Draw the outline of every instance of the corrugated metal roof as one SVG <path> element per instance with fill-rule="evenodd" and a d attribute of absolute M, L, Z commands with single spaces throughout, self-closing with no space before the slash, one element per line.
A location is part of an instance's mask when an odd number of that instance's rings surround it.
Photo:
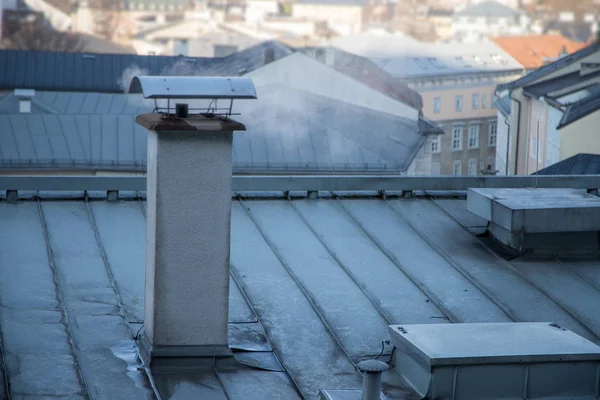
<path fill-rule="evenodd" d="M 318 389 L 359 389 L 362 381 L 354 366 L 361 359 L 378 355 L 389 323 L 508 322 L 514 321 L 555 322 L 599 344 L 600 340 L 600 271 L 598 260 L 564 260 L 506 259 L 484 238 L 473 235 L 484 231 L 486 222 L 467 212 L 465 200 L 420 197 L 410 200 L 387 198 L 338 199 L 323 197 L 316 201 L 307 199 L 236 200 L 232 202 L 230 324 L 230 343 L 241 343 L 240 328 L 255 332 L 243 342 L 246 348 L 260 346 L 264 351 L 236 351 L 236 358 L 260 366 L 253 369 L 226 359 L 190 370 L 151 371 L 162 398 L 299 399 L 294 384 L 306 398 L 316 398 Z M 137 364 L 132 339 L 143 321 L 145 250 L 145 204 L 134 197 L 113 203 L 100 200 L 69 199 L 40 193 L 40 197 L 14 204 L 0 203 L 0 315 L 0 338 L 11 394 L 38 397 L 52 393 L 55 397 L 150 398 L 149 385 Z M 384 391 L 392 399 L 417 399 L 408 388 L 384 386 Z M 384 359 L 391 349 L 385 347 Z"/>
<path fill-rule="evenodd" d="M 580 153 L 543 169 L 537 172 L 538 175 L 591 175 L 600 174 L 600 155 L 594 154 L 588 154 Z"/>
<path fill-rule="evenodd" d="M 405 172 L 426 139 L 416 121 L 408 120 L 279 85 L 271 85 L 263 91 L 258 100 L 234 104 L 234 110 L 242 113 L 237 119 L 246 124 L 248 131 L 234 134 L 234 171 L 380 171 Z M 56 110 L 56 114 L 0 114 L 0 122 L 7 127 L 0 132 L 0 166 L 5 169 L 20 168 L 52 168 L 144 171 L 146 161 L 146 134 L 142 127 L 135 123 L 135 115 L 153 110 L 154 104 L 138 95 L 90 93 L 37 92 L 34 100 L 48 109 Z"/>

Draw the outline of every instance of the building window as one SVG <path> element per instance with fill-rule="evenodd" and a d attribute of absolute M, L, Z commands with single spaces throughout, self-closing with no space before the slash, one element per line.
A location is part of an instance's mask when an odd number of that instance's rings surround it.
<path fill-rule="evenodd" d="M 480 126 L 476 125 L 474 126 L 470 126 L 469 129 L 468 144 L 468 148 L 471 149 L 478 148 L 479 146 L 479 127 Z"/>
<path fill-rule="evenodd" d="M 455 160 L 453 163 L 453 175 L 461 175 L 461 169 L 462 169 L 460 160 Z"/>
<path fill-rule="evenodd" d="M 483 94 L 481 98 L 481 108 L 484 109 L 487 107 L 487 95 L 485 94 Z"/>
<path fill-rule="evenodd" d="M 433 162 L 432 164 L 431 175 L 433 176 L 437 176 L 441 175 L 441 170 L 440 163 L 438 162 Z"/>
<path fill-rule="evenodd" d="M 497 138 L 497 122 L 490 122 L 489 125 L 488 146 L 490 147 L 494 147 L 496 146 Z"/>
<path fill-rule="evenodd" d="M 433 112 L 436 113 L 440 113 L 441 107 L 441 98 L 439 97 L 435 97 L 433 101 Z"/>
<path fill-rule="evenodd" d="M 457 95 L 455 98 L 455 110 L 458 112 L 462 111 L 463 105 L 463 99 L 462 95 Z"/>
<path fill-rule="evenodd" d="M 472 97 L 472 109 L 478 109 L 479 107 L 479 94 L 473 94 Z"/>
<path fill-rule="evenodd" d="M 488 164 L 491 168 L 492 170 L 495 169 L 495 156 L 489 156 L 488 159 Z"/>
<path fill-rule="evenodd" d="M 437 135 L 432 138 L 432 153 L 440 153 L 441 151 L 441 135 Z"/>
<path fill-rule="evenodd" d="M 477 160 L 475 159 L 469 159 L 468 162 L 468 173 L 470 176 L 474 176 L 477 175 Z"/>
<path fill-rule="evenodd" d="M 452 130 L 452 150 L 455 151 L 462 150 L 462 144 L 463 128 L 461 127 L 453 127 Z"/>

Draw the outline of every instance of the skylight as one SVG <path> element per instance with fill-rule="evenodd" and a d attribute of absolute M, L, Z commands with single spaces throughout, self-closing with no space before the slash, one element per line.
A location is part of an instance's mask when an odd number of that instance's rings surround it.
<path fill-rule="evenodd" d="M 442 69 L 446 68 L 446 65 L 440 60 L 436 58 L 428 58 L 428 61 L 436 68 Z"/>

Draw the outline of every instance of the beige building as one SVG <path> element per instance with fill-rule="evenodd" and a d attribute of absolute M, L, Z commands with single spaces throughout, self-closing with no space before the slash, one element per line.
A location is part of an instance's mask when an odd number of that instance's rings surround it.
<path fill-rule="evenodd" d="M 390 36 L 383 36 L 375 39 L 373 46 L 367 46 L 362 42 L 356 42 L 354 52 L 351 43 L 345 43 L 345 50 L 367 56 L 397 79 L 402 81 L 421 94 L 423 101 L 423 115 L 443 128 L 445 134 L 431 139 L 432 159 L 431 174 L 478 175 L 490 165 L 494 169 L 496 149 L 497 115 L 493 95 L 496 85 L 516 79 L 522 72 L 522 66 L 496 45 L 490 42 L 474 44 L 437 44 L 412 41 Z"/>
<path fill-rule="evenodd" d="M 531 174 L 579 153 L 589 153 L 600 154 L 600 144 L 597 133 L 600 120 L 600 43 L 595 43 L 583 49 L 540 68 L 517 80 L 498 87 L 496 92 L 508 104 L 505 111 L 508 127 L 497 140 L 503 147 L 496 160 L 502 174 Z"/>
<path fill-rule="evenodd" d="M 294 18 L 303 18 L 314 21 L 326 21 L 329 28 L 338 34 L 343 35 L 352 35 L 362 32 L 366 14 L 366 3 L 361 1 L 351 0 L 336 1 L 334 0 L 299 0 L 293 4 L 292 14 Z"/>

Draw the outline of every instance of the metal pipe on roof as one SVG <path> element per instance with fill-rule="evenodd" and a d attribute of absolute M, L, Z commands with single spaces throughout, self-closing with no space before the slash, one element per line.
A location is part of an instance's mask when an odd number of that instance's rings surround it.
<path fill-rule="evenodd" d="M 361 362 L 357 365 L 359 369 L 363 374 L 363 383 L 362 400 L 379 400 L 381 396 L 381 374 L 390 367 L 384 362 L 376 360 L 366 360 Z"/>

